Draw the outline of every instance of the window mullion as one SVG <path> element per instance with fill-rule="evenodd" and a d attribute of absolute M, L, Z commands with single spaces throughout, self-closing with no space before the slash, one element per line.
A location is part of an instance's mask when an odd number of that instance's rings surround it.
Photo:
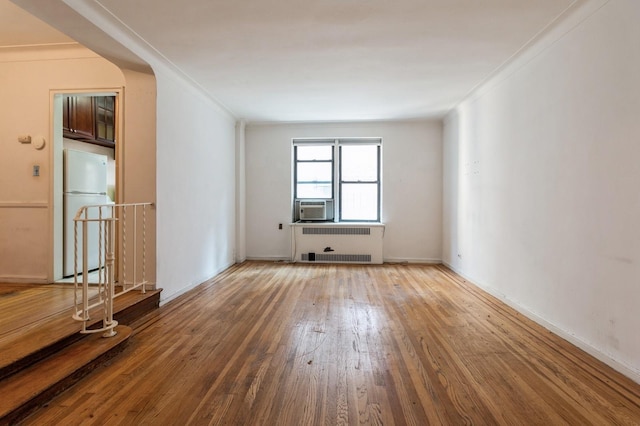
<path fill-rule="evenodd" d="M 332 151 L 334 163 L 333 166 L 333 172 L 334 182 L 333 186 L 334 216 L 339 221 L 341 220 L 340 215 L 341 208 L 339 183 L 340 177 L 340 155 L 338 149 L 338 139 L 333 141 Z"/>

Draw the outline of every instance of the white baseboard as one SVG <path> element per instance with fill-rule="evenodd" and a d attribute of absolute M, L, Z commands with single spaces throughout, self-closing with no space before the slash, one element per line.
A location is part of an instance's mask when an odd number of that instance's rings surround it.
<path fill-rule="evenodd" d="M 483 284 L 459 271 L 446 262 L 442 263 L 471 284 L 485 291 L 533 321 L 565 340 L 597 359 L 636 382 L 640 384 L 640 371 L 617 360 L 606 354 L 572 334 L 541 317 L 537 314 L 510 299 L 505 295 L 490 286 Z"/>
<path fill-rule="evenodd" d="M 257 256 L 255 257 L 249 256 L 245 258 L 247 259 L 246 260 L 262 261 L 283 262 L 281 261 L 291 262 L 291 258 L 288 256 L 269 256 L 263 257 Z"/>
<path fill-rule="evenodd" d="M 389 264 L 397 263 L 420 264 L 441 264 L 443 260 L 439 259 L 419 258 L 385 258 L 383 263 L 391 263 Z"/>

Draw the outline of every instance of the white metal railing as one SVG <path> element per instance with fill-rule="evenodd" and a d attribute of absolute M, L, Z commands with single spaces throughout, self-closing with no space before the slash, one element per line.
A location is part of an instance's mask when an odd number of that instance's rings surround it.
<path fill-rule="evenodd" d="M 109 204 L 85 206 L 79 209 L 74 219 L 74 319 L 83 323 L 81 333 L 94 333 L 103 332 L 104 338 L 116 335 L 115 329 L 118 324 L 113 317 L 113 303 L 115 298 L 130 291 L 138 289 L 145 294 L 147 285 L 146 272 L 146 233 L 147 213 L 154 203 L 133 203 L 129 204 Z M 102 328 L 87 328 L 90 310 L 102 307 Z M 97 263 L 90 263 L 89 251 L 93 251 L 94 257 L 97 249 Z M 95 278 L 90 280 L 90 271 Z M 120 288 L 116 292 L 116 284 Z M 81 275 L 81 282 L 77 281 Z"/>

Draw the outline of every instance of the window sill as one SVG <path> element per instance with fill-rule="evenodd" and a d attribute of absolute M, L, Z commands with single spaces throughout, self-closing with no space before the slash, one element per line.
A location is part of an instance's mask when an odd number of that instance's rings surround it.
<path fill-rule="evenodd" d="M 288 224 L 291 226 L 314 226 L 349 227 L 384 227 L 386 224 L 379 222 L 344 222 L 322 221 L 298 221 Z"/>

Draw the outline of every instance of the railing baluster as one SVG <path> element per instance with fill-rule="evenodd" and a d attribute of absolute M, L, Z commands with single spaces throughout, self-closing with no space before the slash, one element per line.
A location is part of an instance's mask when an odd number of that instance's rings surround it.
<path fill-rule="evenodd" d="M 125 289 L 127 284 L 126 282 L 127 260 L 126 250 L 127 246 L 127 208 L 124 204 L 122 208 L 123 221 L 121 229 L 122 231 L 122 285 Z"/>
<path fill-rule="evenodd" d="M 105 237 L 106 241 L 105 255 L 106 259 L 105 265 L 107 277 L 107 280 L 105 284 L 105 297 L 106 303 L 103 310 L 104 314 L 103 325 L 106 330 L 102 337 L 113 337 L 116 333 L 114 329 L 117 323 L 113 318 L 113 301 L 115 293 L 114 288 L 114 265 L 115 261 L 114 244 L 115 220 L 109 220 L 109 225 L 106 229 Z"/>
<path fill-rule="evenodd" d="M 88 294 L 88 272 L 87 268 L 88 262 L 88 236 L 87 229 L 88 231 L 87 211 L 85 211 L 85 219 L 82 223 L 82 261 L 83 259 L 82 268 L 82 282 L 83 294 Z M 88 319 L 88 297 L 83 297 L 84 301 L 85 315 Z"/>
<path fill-rule="evenodd" d="M 143 208 L 143 229 L 142 233 L 143 245 L 143 250 L 142 271 L 142 293 L 146 293 L 146 209 L 147 205 L 143 205 L 142 210 Z"/>
<path fill-rule="evenodd" d="M 135 284 L 137 281 L 137 239 L 138 241 L 137 234 L 137 205 L 133 205 L 133 233 L 134 237 L 133 242 L 133 263 L 134 267 L 133 272 L 133 283 Z"/>

